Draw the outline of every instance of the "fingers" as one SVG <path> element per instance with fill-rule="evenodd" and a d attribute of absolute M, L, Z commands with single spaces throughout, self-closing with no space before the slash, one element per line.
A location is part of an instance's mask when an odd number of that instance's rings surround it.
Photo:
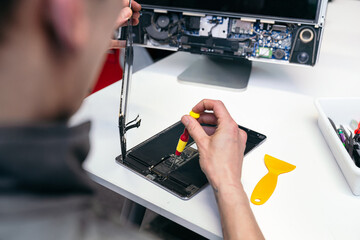
<path fill-rule="evenodd" d="M 198 121 L 201 125 L 202 124 L 217 125 L 217 117 L 212 113 L 202 113 L 199 118 Z"/>
<path fill-rule="evenodd" d="M 118 27 L 126 26 L 128 22 L 128 19 L 132 18 L 132 25 L 134 25 L 134 26 L 139 24 L 140 13 L 139 12 L 141 9 L 141 5 L 136 2 L 137 1 L 132 1 L 132 5 L 131 3 L 132 8 L 130 9 L 129 7 L 125 7 L 121 10 L 115 24 L 115 28 L 120 28 Z M 112 40 L 111 39 L 109 48 L 111 49 L 115 49 L 124 48 L 126 44 L 126 42 L 124 41 Z M 123 2 L 124 6 L 129 6 L 129 1 L 127 0 L 123 0 Z"/>
<path fill-rule="evenodd" d="M 204 130 L 208 136 L 212 136 L 216 131 L 217 128 L 216 127 L 202 126 Z"/>
<path fill-rule="evenodd" d="M 128 7 L 124 7 L 120 12 L 116 22 L 116 27 L 118 27 L 123 26 L 132 15 L 132 10 Z"/>
<path fill-rule="evenodd" d="M 123 8 L 120 12 L 119 16 L 119 20 L 121 20 L 123 22 L 127 21 L 132 15 L 132 10 L 128 7 Z"/>
<path fill-rule="evenodd" d="M 183 116 L 181 120 L 182 122 L 185 126 L 192 138 L 198 143 L 207 138 L 208 136 L 207 134 L 197 120 L 190 116 L 186 115 L 187 116 Z"/>
<path fill-rule="evenodd" d="M 207 110 L 212 110 L 217 119 L 221 121 L 221 119 L 232 119 L 224 104 L 221 101 L 217 100 L 213 100 L 205 99 L 201 101 L 191 110 L 198 113 L 202 113 L 206 111 Z"/>
<path fill-rule="evenodd" d="M 135 26 L 139 24 L 140 13 L 138 12 L 134 12 L 133 14 L 132 21 L 132 25 Z"/>
<path fill-rule="evenodd" d="M 128 24 L 128 20 L 131 16 L 132 15 L 128 16 L 128 10 L 131 8 L 127 8 L 125 9 L 129 9 L 124 12 L 127 12 L 118 17 L 116 24 L 116 27 L 120 27 L 127 26 Z M 138 12 L 134 12 L 132 16 L 132 25 L 135 26 L 139 24 L 140 13 Z"/>
<path fill-rule="evenodd" d="M 139 24 L 139 19 L 137 19 L 133 18 L 132 21 L 132 25 L 135 26 Z"/>
<path fill-rule="evenodd" d="M 138 12 L 141 11 L 141 5 L 135 1 L 132 1 L 132 2 L 131 6 L 134 12 Z"/>
<path fill-rule="evenodd" d="M 109 48 L 112 49 L 114 49 L 125 48 L 126 44 L 126 41 L 112 40 L 111 40 Z"/>
<path fill-rule="evenodd" d="M 132 18 L 134 19 L 132 20 L 138 20 L 140 17 L 140 13 L 138 12 L 133 12 Z"/>
<path fill-rule="evenodd" d="M 132 0 L 131 5 L 131 9 L 132 7 L 133 11 L 137 12 L 141 11 L 141 5 L 135 1 L 133 0 Z M 123 6 L 128 7 L 129 5 L 129 0 L 123 0 Z"/>
<path fill-rule="evenodd" d="M 130 19 L 131 16 L 133 25 L 137 25 L 139 22 L 140 15 L 139 11 L 141 10 L 141 5 L 136 2 L 137 1 L 132 1 L 132 8 L 130 9 L 129 7 L 125 7 L 121 10 L 118 18 L 116 22 L 116 27 L 119 27 L 124 26 L 127 24 L 127 20 Z"/>
<path fill-rule="evenodd" d="M 126 12 L 124 15 L 122 13 L 118 18 L 116 22 L 116 28 L 121 27 L 127 26 L 128 25 L 127 22 L 131 16 L 132 15 L 128 16 Z M 141 13 L 135 12 L 132 18 L 132 25 L 135 26 L 139 24 L 139 20 L 140 14 Z M 131 8 L 127 8 L 125 9 L 129 9 Z"/>

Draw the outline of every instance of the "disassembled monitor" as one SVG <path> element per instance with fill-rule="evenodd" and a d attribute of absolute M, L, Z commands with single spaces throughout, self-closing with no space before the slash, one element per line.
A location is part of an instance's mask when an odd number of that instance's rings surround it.
<path fill-rule="evenodd" d="M 174 153 L 180 136 L 184 130 L 184 126 L 180 121 L 133 148 L 128 151 L 124 159 L 121 155 L 116 158 L 117 162 L 152 182 L 171 193 L 183 199 L 189 199 L 201 190 L 208 182 L 199 165 L 199 154 L 192 138 L 190 138 L 188 144 L 180 156 L 176 156 Z M 248 137 L 246 145 L 245 155 L 264 141 L 266 136 L 246 128 L 238 126 L 247 133 Z"/>
<path fill-rule="evenodd" d="M 140 0 L 142 7 L 142 14 L 139 25 L 134 28 L 134 44 L 148 47 L 210 55 L 234 58 L 243 58 L 255 61 L 263 61 L 277 63 L 287 63 L 314 66 L 318 59 L 324 24 L 327 5 L 327 0 L 297 0 L 293 1 L 285 0 L 225 0 L 221 1 L 215 0 Z M 125 33 L 125 27 L 121 31 Z"/>

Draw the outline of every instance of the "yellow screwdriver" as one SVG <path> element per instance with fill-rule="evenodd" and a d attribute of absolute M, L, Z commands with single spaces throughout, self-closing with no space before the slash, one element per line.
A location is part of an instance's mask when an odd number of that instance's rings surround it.
<path fill-rule="evenodd" d="M 176 156 L 180 156 L 183 151 L 185 148 L 188 142 L 189 138 L 189 134 L 187 129 L 185 128 L 183 133 L 180 137 L 178 142 L 175 154 Z M 199 113 L 194 113 L 192 110 L 189 115 L 196 119 L 197 119 L 201 116 L 200 115 Z"/>

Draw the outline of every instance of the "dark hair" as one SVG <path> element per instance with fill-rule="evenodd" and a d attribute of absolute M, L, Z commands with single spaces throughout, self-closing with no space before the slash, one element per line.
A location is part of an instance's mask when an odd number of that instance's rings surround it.
<path fill-rule="evenodd" d="M 4 36 L 4 34 L 3 32 L 7 25 L 8 24 L 11 22 L 14 11 L 15 5 L 20 1 L 18 0 L 0 0 L 0 41 L 3 40 Z"/>

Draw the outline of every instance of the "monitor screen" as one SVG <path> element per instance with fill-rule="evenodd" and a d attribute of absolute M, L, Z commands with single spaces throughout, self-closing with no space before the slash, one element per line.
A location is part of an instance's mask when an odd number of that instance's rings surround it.
<path fill-rule="evenodd" d="M 139 0 L 139 3 L 154 7 L 172 9 L 182 9 L 187 10 L 219 12 L 243 15 L 259 15 L 269 17 L 299 19 L 314 21 L 316 20 L 317 8 L 320 0 L 220 0 L 222 1 L 216 0 Z"/>

